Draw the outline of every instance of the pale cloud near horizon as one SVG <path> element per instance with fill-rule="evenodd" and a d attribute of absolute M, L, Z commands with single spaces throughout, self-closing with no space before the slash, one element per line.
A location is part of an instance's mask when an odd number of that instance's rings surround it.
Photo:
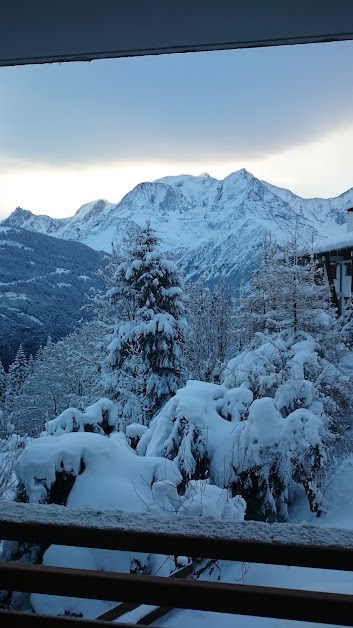
<path fill-rule="evenodd" d="M 0 69 L 0 217 L 6 216 L 18 205 L 37 213 L 61 217 L 71 215 L 85 202 L 101 197 L 116 202 L 137 183 L 173 174 L 208 172 L 217 178 L 223 178 L 232 171 L 245 167 L 256 176 L 305 196 L 335 196 L 352 186 L 353 129 L 351 65 L 353 42 L 342 42 L 335 44 L 328 44 L 115 60 L 73 64 Z"/>
<path fill-rule="evenodd" d="M 288 188 L 300 196 L 309 197 L 317 196 L 326 198 L 337 196 L 352 186 L 353 140 L 353 122 L 348 128 L 334 132 L 305 145 L 281 151 L 260 159 L 211 163 L 203 160 L 198 163 L 190 162 L 154 163 L 150 164 L 138 163 L 131 165 L 112 164 L 85 166 L 70 169 L 42 166 L 25 169 L 20 176 L 17 170 L 8 169 L 0 175 L 0 188 L 2 192 L 2 202 L 7 206 L 15 196 L 17 204 L 38 214 L 45 214 L 55 217 L 65 217 L 73 215 L 82 204 L 102 197 L 113 202 L 117 202 L 136 185 L 143 181 L 152 181 L 163 176 L 187 173 L 197 175 L 207 171 L 213 177 L 222 179 L 233 171 L 245 167 L 256 176 L 280 187 Z M 11 212 L 5 210 L 1 213 L 0 206 L 0 216 L 4 217 Z M 17 184 L 20 178 L 21 184 L 20 190 Z M 11 211 L 16 207 L 12 204 Z"/>

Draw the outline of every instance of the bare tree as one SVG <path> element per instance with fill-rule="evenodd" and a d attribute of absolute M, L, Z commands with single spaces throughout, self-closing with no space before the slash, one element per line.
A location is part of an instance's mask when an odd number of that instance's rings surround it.
<path fill-rule="evenodd" d="M 188 288 L 189 331 L 187 349 L 186 349 L 189 365 L 190 377 L 201 381 L 218 382 L 225 361 L 229 355 L 233 337 L 232 330 L 233 302 L 227 282 L 222 281 L 212 291 L 201 282 L 192 283 Z"/>

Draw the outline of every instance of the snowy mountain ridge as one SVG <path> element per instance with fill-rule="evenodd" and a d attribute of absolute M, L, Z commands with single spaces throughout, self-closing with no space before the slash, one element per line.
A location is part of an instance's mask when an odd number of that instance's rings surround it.
<path fill-rule="evenodd" d="M 188 175 L 170 176 L 151 182 L 140 183 L 116 204 L 101 199 L 84 205 L 71 218 L 55 219 L 45 216 L 38 216 L 18 207 L 2 224 L 2 226 L 20 227 L 60 238 L 79 241 L 97 250 L 111 251 L 112 242 L 119 242 L 129 227 L 143 224 L 148 218 L 162 239 L 165 247 L 174 252 L 183 265 L 188 278 L 201 277 L 212 280 L 223 275 L 238 283 L 241 278 L 247 278 L 256 261 L 259 246 L 265 234 L 271 232 L 278 241 L 284 241 L 296 222 L 304 239 L 317 242 L 324 241 L 327 236 L 341 238 L 345 234 L 346 209 L 353 205 L 353 188 L 332 199 L 304 199 L 285 189 L 280 188 L 258 179 L 244 169 L 228 175 L 224 180 L 218 180 L 205 173 L 199 176 Z"/>

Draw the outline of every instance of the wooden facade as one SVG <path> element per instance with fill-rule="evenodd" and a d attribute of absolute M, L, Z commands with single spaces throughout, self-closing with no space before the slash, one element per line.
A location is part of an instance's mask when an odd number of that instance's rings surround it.
<path fill-rule="evenodd" d="M 353 296 L 353 232 L 352 235 L 352 244 L 338 245 L 336 249 L 333 245 L 326 250 L 321 251 L 317 253 L 318 259 L 323 263 L 325 276 L 331 288 L 332 300 L 337 309 L 340 314 L 344 311 L 345 307 Z"/>

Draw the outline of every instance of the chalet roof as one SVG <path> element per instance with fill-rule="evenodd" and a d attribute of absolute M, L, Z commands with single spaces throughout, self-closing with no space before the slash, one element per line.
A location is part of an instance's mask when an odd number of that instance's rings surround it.
<path fill-rule="evenodd" d="M 329 238 L 325 240 L 315 247 L 315 253 L 323 253 L 344 250 L 352 248 L 353 250 L 353 231 L 348 233 L 344 234 L 339 238 L 335 238 L 329 239 Z"/>

